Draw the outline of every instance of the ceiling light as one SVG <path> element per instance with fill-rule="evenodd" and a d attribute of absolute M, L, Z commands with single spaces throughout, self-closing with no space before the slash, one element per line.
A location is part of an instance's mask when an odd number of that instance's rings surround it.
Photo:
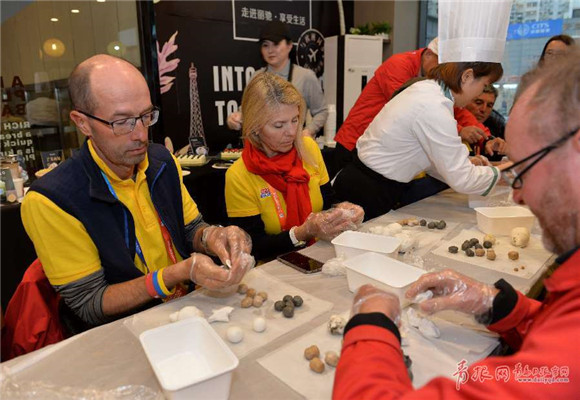
<path fill-rule="evenodd" d="M 54 38 L 46 40 L 43 44 L 43 49 L 44 53 L 52 57 L 56 58 L 61 57 L 64 53 L 66 49 L 64 44 L 61 40 Z"/>
<path fill-rule="evenodd" d="M 53 22 L 58 22 L 59 21 L 58 18 L 54 18 L 54 17 L 49 20 Z"/>
<path fill-rule="evenodd" d="M 97 2 L 101 2 L 102 3 L 106 1 L 107 0 L 97 0 Z"/>
<path fill-rule="evenodd" d="M 121 57 L 125 55 L 126 51 L 126 45 L 119 41 L 112 41 L 114 42 L 110 42 L 107 46 L 107 53 L 114 56 Z"/>
<path fill-rule="evenodd" d="M 76 14 L 80 13 L 80 10 L 76 9 L 71 9 L 71 13 L 75 13 Z"/>

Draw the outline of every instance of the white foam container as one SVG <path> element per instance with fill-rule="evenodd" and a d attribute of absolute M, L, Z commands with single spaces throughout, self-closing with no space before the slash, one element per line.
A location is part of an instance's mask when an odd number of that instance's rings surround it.
<path fill-rule="evenodd" d="M 405 298 L 405 293 L 409 286 L 425 273 L 425 271 L 381 254 L 373 253 L 366 253 L 347 260 L 345 262 L 349 291 L 354 292 L 360 287 L 365 284 L 371 284 L 379 288 L 398 295 L 402 308 L 410 302 Z"/>
<path fill-rule="evenodd" d="M 140 341 L 167 399 L 225 399 L 229 398 L 232 372 L 239 364 L 239 360 L 204 318 L 193 317 L 146 331 L 140 335 Z"/>
<path fill-rule="evenodd" d="M 498 235 L 509 235 L 512 229 L 518 227 L 525 227 L 531 230 L 534 223 L 535 217 L 530 210 L 524 207 L 514 206 L 512 207 L 479 207 L 475 208 L 478 227 L 482 232 Z"/>
<path fill-rule="evenodd" d="M 331 241 L 335 248 L 336 256 L 342 256 L 347 259 L 369 252 L 388 254 L 397 251 L 401 243 L 401 239 L 389 236 L 380 235 L 369 233 L 353 231 L 346 231 L 341 234 Z"/>

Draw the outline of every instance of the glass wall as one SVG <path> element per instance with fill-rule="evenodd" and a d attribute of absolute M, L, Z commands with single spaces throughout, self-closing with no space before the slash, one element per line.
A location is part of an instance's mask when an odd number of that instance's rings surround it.
<path fill-rule="evenodd" d="M 1 68 L 2 114 L 0 126 L 0 155 L 4 157 L 14 154 L 21 156 L 31 177 L 33 173 L 50 163 L 69 156 L 82 144 L 84 137 L 78 134 L 68 115 L 71 107 L 66 80 L 76 64 L 95 54 L 103 53 L 123 57 L 140 69 L 141 59 L 136 1 L 108 1 L 102 0 L 80 1 L 2 1 L 1 5 L 2 22 L 1 29 Z"/>
<path fill-rule="evenodd" d="M 495 104 L 495 109 L 506 117 L 511 107 L 521 76 L 536 65 L 546 42 L 551 36 L 562 34 L 569 35 L 580 41 L 580 0 L 514 0 L 510 16 L 510 22 L 505 52 L 503 61 L 504 75 L 501 81 L 496 84 L 499 94 Z M 428 43 L 431 39 L 437 35 L 437 0 L 426 0 L 427 16 L 422 23 L 426 26 L 424 43 Z"/>

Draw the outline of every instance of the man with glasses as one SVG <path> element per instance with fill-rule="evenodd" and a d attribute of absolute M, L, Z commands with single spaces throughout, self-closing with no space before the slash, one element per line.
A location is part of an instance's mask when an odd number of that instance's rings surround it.
<path fill-rule="evenodd" d="M 434 297 L 419 304 L 420 309 L 429 314 L 444 310 L 455 310 L 470 314 L 492 331 L 499 333 L 515 352 L 511 355 L 489 357 L 462 370 L 458 364 L 457 379 L 436 378 L 414 392 L 402 356 L 398 323 L 401 313 L 397 296 L 365 284 L 355 296 L 351 319 L 346 327 L 341 359 L 337 367 L 334 388 L 334 398 L 451 398 L 455 399 L 492 398 L 577 398 L 580 391 L 580 347 L 578 343 L 580 332 L 580 64 L 580 51 L 574 50 L 557 65 L 532 71 L 523 80 L 506 128 L 509 158 L 515 163 L 503 173 L 514 189 L 513 198 L 518 203 L 528 205 L 539 220 L 545 247 L 558 254 L 558 269 L 544 282 L 548 293 L 543 302 L 531 299 L 516 291 L 503 279 L 492 285 L 478 282 L 451 270 L 423 275 L 405 294 L 409 300 L 429 289 Z"/>
<path fill-rule="evenodd" d="M 163 146 L 149 143 L 148 128 L 157 122 L 160 112 L 151 102 L 149 89 L 141 73 L 131 64 L 121 59 L 105 55 L 97 55 L 79 64 L 71 74 L 69 85 L 73 109 L 69 115 L 78 128 L 87 138 L 79 153 L 33 184 L 22 205 L 22 217 L 25 228 L 32 240 L 47 277 L 72 313 L 62 313 L 81 324 L 80 329 L 96 326 L 155 303 L 152 299 L 170 299 L 184 294 L 196 284 L 210 288 L 220 288 L 238 283 L 252 263 L 250 238 L 244 231 L 234 226 L 225 228 L 206 224 L 183 184 L 178 163 Z M 226 267 L 220 268 L 208 256 L 200 253 L 218 256 Z"/>

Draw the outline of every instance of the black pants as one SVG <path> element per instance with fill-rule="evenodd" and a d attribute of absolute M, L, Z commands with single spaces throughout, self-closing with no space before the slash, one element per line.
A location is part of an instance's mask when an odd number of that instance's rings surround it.
<path fill-rule="evenodd" d="M 371 219 L 384 214 L 392 210 L 428 197 L 449 187 L 444 183 L 429 176 L 406 183 L 398 182 L 387 178 L 365 166 L 355 154 L 353 162 L 347 165 L 338 175 L 333 185 L 338 199 L 360 205 L 365 210 L 365 220 Z"/>
<path fill-rule="evenodd" d="M 332 153 L 330 157 L 325 157 L 325 161 L 326 167 L 331 181 L 334 178 L 338 172 L 352 161 L 353 157 L 353 153 L 337 142 L 336 147 L 332 149 Z"/>

